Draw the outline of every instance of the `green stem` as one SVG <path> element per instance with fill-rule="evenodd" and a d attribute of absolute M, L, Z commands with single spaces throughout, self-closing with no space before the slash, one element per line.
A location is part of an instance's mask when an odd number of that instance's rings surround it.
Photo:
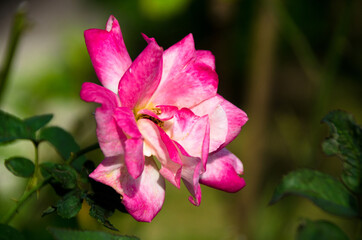
<path fill-rule="evenodd" d="M 89 146 L 81 150 L 76 153 L 72 153 L 71 155 L 66 162 L 66 164 L 70 165 L 74 160 L 83 155 L 89 152 L 100 148 L 99 143 L 95 143 L 95 144 Z"/>
<path fill-rule="evenodd" d="M 29 190 L 25 191 L 22 196 L 17 202 L 17 204 L 10 209 L 7 214 L 5 214 L 1 220 L 1 223 L 8 224 L 10 221 L 14 216 L 25 201 L 35 192 L 41 189 L 50 179 L 50 177 L 48 177 L 44 179 L 38 184 Z"/>
<path fill-rule="evenodd" d="M 14 17 L 14 20 L 9 39 L 7 50 L 5 57 L 3 66 L 0 69 L 0 103 L 3 96 L 4 90 L 5 89 L 9 73 L 13 60 L 13 58 L 17 48 L 19 40 L 25 29 L 27 28 L 28 24 L 26 20 L 26 7 L 22 4 L 21 4 L 18 9 Z"/>
<path fill-rule="evenodd" d="M 42 187 L 46 185 L 51 178 L 51 176 L 49 176 L 39 181 L 41 182 L 37 183 L 30 187 L 30 189 L 26 189 L 21 198 L 17 201 L 16 205 L 11 208 L 3 217 L 0 222 L 6 224 L 10 222 L 10 221 L 18 211 L 18 210 L 26 200 L 28 200 L 31 195 L 35 192 L 39 191 Z M 66 164 L 71 164 L 72 161 L 81 156 L 89 152 L 99 148 L 99 144 L 97 143 L 96 143 L 81 150 L 71 155 L 67 161 L 66 160 Z M 34 177 L 29 180 L 29 184 L 35 178 L 40 175 L 36 175 L 37 167 L 39 170 L 38 159 L 38 144 L 34 143 L 36 149 L 35 152 L 35 164 L 36 168 L 33 176 Z"/>

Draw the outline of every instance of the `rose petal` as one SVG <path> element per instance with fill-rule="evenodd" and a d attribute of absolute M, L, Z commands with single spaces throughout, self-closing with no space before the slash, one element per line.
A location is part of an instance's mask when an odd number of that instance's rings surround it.
<path fill-rule="evenodd" d="M 151 121 L 147 119 L 141 119 L 137 121 L 137 123 L 140 131 L 144 139 L 147 150 L 143 152 L 149 152 L 150 156 L 153 155 L 159 160 L 161 164 L 161 168 L 160 173 L 169 181 L 174 185 L 179 188 L 180 186 L 181 173 L 181 169 L 182 163 L 177 150 L 172 141 L 162 129 L 161 129 Z"/>
<path fill-rule="evenodd" d="M 127 169 L 130 174 L 134 179 L 138 178 L 141 174 L 144 168 L 143 140 L 142 136 L 138 129 L 138 127 L 131 109 L 124 107 L 119 107 L 114 112 L 114 117 L 116 121 L 118 126 L 124 133 L 128 138 L 125 142 L 125 161 Z"/>
<path fill-rule="evenodd" d="M 100 182 L 111 187 L 116 190 L 119 194 L 122 194 L 123 192 L 120 182 L 120 180 L 121 170 L 120 170 L 124 160 L 122 155 L 117 155 L 119 156 L 107 157 L 105 158 L 89 176 L 90 177 L 96 181 Z"/>
<path fill-rule="evenodd" d="M 242 127 L 248 120 L 247 114 L 243 111 L 228 101 L 224 99 L 222 100 L 225 100 L 221 102 L 221 106 L 225 112 L 227 116 L 228 124 L 228 130 L 225 142 L 221 145 L 219 149 L 223 148 L 236 138 L 240 132 Z"/>
<path fill-rule="evenodd" d="M 146 158 L 144 170 L 142 174 L 139 178 L 135 179 L 129 175 L 128 175 L 126 169 L 122 168 L 120 181 L 122 186 L 123 192 L 123 203 L 127 211 L 138 221 L 146 222 L 150 222 L 157 214 L 161 209 L 164 201 L 165 193 L 165 184 L 164 180 L 159 173 L 157 166 L 152 158 Z"/>
<path fill-rule="evenodd" d="M 113 118 L 113 114 L 116 107 L 120 105 L 119 101 L 118 96 L 111 91 L 103 87 L 93 83 L 83 83 L 80 95 L 83 100 L 89 102 L 94 102 L 102 104 L 102 106 L 96 109 L 95 117 L 97 124 L 97 135 L 100 146 L 104 155 L 107 157 L 115 156 L 124 153 L 123 143 L 126 139 L 125 135 L 121 132 L 118 131 L 117 126 Z"/>
<path fill-rule="evenodd" d="M 197 50 L 196 53 L 197 61 L 200 62 L 201 62 L 209 66 L 213 70 L 215 70 L 215 58 L 213 54 L 209 51 L 205 50 Z"/>
<path fill-rule="evenodd" d="M 163 51 L 161 47 L 152 39 L 148 44 L 148 45 L 135 60 L 130 67 L 125 73 L 119 83 L 118 90 L 122 106 L 128 107 L 132 109 L 136 107 L 140 109 L 144 108 L 150 98 L 156 89 L 159 84 L 161 78 L 162 70 L 162 55 Z"/>
<path fill-rule="evenodd" d="M 84 32 L 85 42 L 93 65 L 98 78 L 103 86 L 117 94 L 117 90 L 119 81 L 132 62 L 124 43 L 122 34 L 117 20 L 112 16 L 110 16 L 107 23 L 106 30 L 96 29 L 89 29 Z"/>
<path fill-rule="evenodd" d="M 228 192 L 237 192 L 245 186 L 245 180 L 238 175 L 243 173 L 243 166 L 240 160 L 233 154 L 224 148 L 219 151 L 210 155 L 208 160 L 206 172 L 201 175 L 200 179 L 200 183 L 214 188 Z"/>
<path fill-rule="evenodd" d="M 165 182 L 158 172 L 158 168 L 151 158 L 147 158 L 146 161 L 144 170 L 142 174 L 139 178 L 135 179 L 129 174 L 124 164 L 124 160 L 122 155 L 119 156 L 105 159 L 90 175 L 90 177 L 97 181 L 112 187 L 123 197 L 122 203 L 123 203 L 126 209 L 136 220 L 141 221 L 150 222 L 157 214 L 161 209 L 164 201 L 165 193 Z"/>
<path fill-rule="evenodd" d="M 218 77 L 213 68 L 206 64 L 203 58 L 198 58 L 194 46 L 193 36 L 190 33 L 188 36 L 165 51 L 163 57 L 163 65 L 162 78 L 158 88 L 153 95 L 150 101 L 155 105 L 170 105 L 178 107 L 178 108 L 185 107 L 189 108 L 215 95 L 217 90 L 218 81 Z"/>
<path fill-rule="evenodd" d="M 188 155 L 182 147 L 182 146 L 176 143 L 177 146 L 180 151 L 180 155 L 183 163 L 182 172 L 181 177 L 182 175 L 182 180 L 191 195 L 189 198 L 189 201 L 196 206 L 199 206 L 201 202 L 201 188 L 199 182 L 200 175 L 202 170 L 202 162 L 200 158 L 193 157 L 189 156 Z"/>
<path fill-rule="evenodd" d="M 222 98 L 217 95 L 217 96 L 211 98 L 191 108 L 192 112 L 199 116 L 209 115 L 210 131 L 210 146 L 209 151 L 211 152 L 215 151 L 225 142 L 228 130 L 228 123 L 227 116 L 225 112 L 221 106 Z"/>
<path fill-rule="evenodd" d="M 177 112 L 174 117 L 174 122 L 172 130 L 171 138 L 175 141 L 182 146 L 182 147 L 190 156 L 194 157 L 198 157 L 202 159 L 204 169 L 206 166 L 207 159 L 209 152 L 209 147 L 210 135 L 209 120 L 207 115 L 200 117 L 196 116 L 192 111 L 186 108 L 183 108 Z"/>
<path fill-rule="evenodd" d="M 197 105 L 191 109 L 196 115 L 201 116 L 208 114 L 210 123 L 210 152 L 213 152 L 224 147 L 234 139 L 239 133 L 242 126 L 247 122 L 248 118 L 244 111 L 243 111 L 232 104 L 219 95 L 218 95 L 205 101 Z"/>

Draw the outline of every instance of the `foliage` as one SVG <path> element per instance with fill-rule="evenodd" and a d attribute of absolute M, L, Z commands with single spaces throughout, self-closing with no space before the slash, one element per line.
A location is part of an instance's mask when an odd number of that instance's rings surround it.
<path fill-rule="evenodd" d="M 80 148 L 71 134 L 59 127 L 54 126 L 50 127 L 45 127 L 52 117 L 50 114 L 46 115 L 35 116 L 23 120 L 10 114 L 0 110 L 0 120 L 3 122 L 0 126 L 0 138 L 1 142 L 11 143 L 17 140 L 22 139 L 30 140 L 34 144 L 35 150 L 35 156 L 34 163 L 30 160 L 20 156 L 15 156 L 5 160 L 5 165 L 8 170 L 16 176 L 29 178 L 28 186 L 23 195 L 12 209 L 2 217 L 1 222 L 6 224 L 0 225 L 2 233 L 1 239 L 21 239 L 21 234 L 11 227 L 6 225 L 15 214 L 22 204 L 25 201 L 35 192 L 47 184 L 51 185 L 56 193 L 60 198 L 51 206 L 44 210 L 42 217 L 54 213 L 61 217 L 67 219 L 75 217 L 81 209 L 84 199 L 91 206 L 89 214 L 96 219 L 106 227 L 114 230 L 118 230 L 109 222 L 108 218 L 113 214 L 116 209 L 125 212 L 121 202 L 121 196 L 112 189 L 102 184 L 97 183 L 88 177 L 89 173 L 94 170 L 94 166 L 91 162 L 86 160 L 85 153 L 99 148 L 98 143 L 82 150 Z M 137 238 L 112 235 L 104 233 L 97 233 L 74 231 L 55 229 L 50 230 L 56 239 L 137 239 Z M 38 153 L 38 146 L 44 142 L 48 142 L 54 147 L 63 160 L 61 163 L 45 162 L 39 164 Z"/>
<path fill-rule="evenodd" d="M 323 118 L 322 122 L 327 123 L 331 136 L 324 141 L 322 145 L 324 152 L 328 155 L 336 155 L 341 159 L 343 167 L 340 181 L 325 173 L 314 170 L 303 169 L 294 171 L 285 176 L 282 181 L 275 190 L 270 203 L 272 204 L 278 201 L 286 195 L 293 194 L 305 197 L 309 199 L 320 208 L 329 213 L 346 217 L 353 217 L 361 221 L 361 216 L 362 202 L 359 200 L 362 198 L 361 185 L 361 169 L 362 159 L 361 155 L 362 147 L 362 130 L 360 126 L 355 123 L 351 115 L 342 111 L 332 111 Z M 344 232 L 335 225 L 327 221 L 312 221 L 306 220 L 300 225 L 297 236 L 297 240 L 310 239 L 348 239 Z"/>

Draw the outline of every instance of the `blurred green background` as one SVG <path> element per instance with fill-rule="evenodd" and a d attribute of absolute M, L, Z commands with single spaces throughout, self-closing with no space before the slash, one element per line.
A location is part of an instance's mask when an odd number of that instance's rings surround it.
<path fill-rule="evenodd" d="M 83 148 L 96 141 L 95 122 L 92 113 L 96 105 L 82 102 L 79 97 L 80 85 L 86 81 L 98 82 L 84 44 L 83 31 L 89 28 L 104 28 L 109 15 L 113 14 L 119 21 L 128 50 L 133 60 L 146 45 L 140 33 L 156 38 L 159 45 L 166 49 L 191 32 L 194 36 L 196 48 L 210 50 L 216 56 L 216 70 L 219 76 L 219 93 L 246 112 L 250 118 L 238 138 L 227 147 L 243 161 L 247 186 L 234 195 L 203 186 L 202 205 L 196 208 L 187 201 L 188 194 L 184 186 L 179 190 L 168 184 L 163 209 L 151 223 L 138 223 L 129 215 L 117 213 L 110 219 L 121 234 L 129 234 L 145 239 L 233 239 L 247 240 L 292 239 L 301 218 L 328 219 L 336 223 L 353 238 L 356 223 L 348 219 L 339 219 L 323 212 L 306 200 L 295 197 L 288 197 L 272 206 L 267 206 L 273 191 L 283 175 L 292 170 L 304 167 L 322 170 L 337 177 L 341 167 L 339 159 L 326 157 L 321 152 L 320 143 L 327 134 L 327 128 L 319 123 L 321 119 L 329 110 L 342 109 L 354 114 L 357 123 L 362 123 L 362 1 L 322 0 L 152 0 L 63 0 L 32 0 L 27 2 L 27 16 L 30 25 L 20 40 L 3 98 L 0 103 L 2 109 L 23 118 L 38 114 L 55 113 L 51 125 L 59 125 L 72 133 Z M 57 216 L 40 217 L 42 211 L 57 199 L 52 189 L 46 188 L 40 192 L 39 199 L 29 200 L 10 224 L 25 233 L 28 239 L 51 239 L 45 229 L 50 226 L 71 228 L 108 230 L 88 216 L 86 204 L 76 219 L 64 220 Z M 26 181 L 9 174 L 3 164 L 5 158 L 16 155 L 32 158 L 34 153 L 31 143 L 21 141 L 11 145 L 0 146 L 0 213 L 4 213 L 22 193 Z M 20 1 L 0 2 L 0 64 L 4 64 L 3 59 L 9 45 L 8 40 L 13 17 Z M 60 161 L 54 150 L 43 144 L 40 148 L 40 160 Z M 98 164 L 102 159 L 102 153 L 98 151 L 87 156 Z"/>

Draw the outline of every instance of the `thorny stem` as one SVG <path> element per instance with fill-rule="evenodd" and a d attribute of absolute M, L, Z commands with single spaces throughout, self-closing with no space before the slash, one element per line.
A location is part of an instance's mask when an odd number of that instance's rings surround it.
<path fill-rule="evenodd" d="M 34 179 L 41 175 L 36 175 L 39 168 L 38 159 L 38 144 L 34 143 L 36 149 L 35 152 L 35 171 L 33 177 L 29 180 L 29 184 L 30 188 L 25 190 L 23 194 L 20 199 L 16 202 L 16 205 L 11 208 L 2 218 L 0 222 L 1 223 L 8 224 L 18 211 L 18 210 L 26 200 L 28 200 L 31 195 L 35 192 L 39 191 L 40 189 L 46 185 L 51 178 L 51 176 L 44 178 L 40 181 L 38 182 L 36 181 L 34 185 L 30 184 Z M 81 156 L 91 151 L 95 150 L 99 148 L 99 144 L 97 143 L 96 143 L 81 150 L 77 152 L 72 154 L 66 162 L 66 164 L 70 164 L 72 161 Z"/>

